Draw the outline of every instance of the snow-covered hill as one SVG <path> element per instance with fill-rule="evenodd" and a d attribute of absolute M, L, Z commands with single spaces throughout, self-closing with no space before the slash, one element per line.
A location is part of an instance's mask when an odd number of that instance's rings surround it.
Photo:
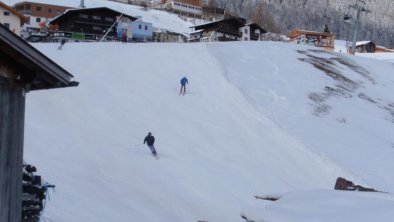
<path fill-rule="evenodd" d="M 394 168 L 394 100 L 392 92 L 394 85 L 393 67 L 391 63 L 321 51 L 303 46 L 269 42 L 235 42 L 231 43 L 160 44 L 80 43 L 67 43 L 61 52 L 55 44 L 35 44 L 35 46 L 74 75 L 79 87 L 27 93 L 25 160 L 36 166 L 47 181 L 56 184 L 57 188 L 45 210 L 46 220 L 55 222 L 84 221 L 161 221 L 165 222 L 204 221 L 242 221 L 240 214 L 247 214 L 259 220 L 268 218 L 272 221 L 317 221 L 331 221 L 342 216 L 348 221 L 359 221 L 384 211 L 382 222 L 389 222 L 394 216 L 390 208 L 394 203 L 392 194 L 371 193 L 363 194 L 346 194 L 331 191 L 338 175 L 365 186 L 370 186 L 382 191 L 393 192 L 394 180 L 391 175 Z M 161 158 L 156 161 L 142 142 L 148 132 L 152 132 L 156 139 L 156 146 Z M 254 199 L 254 195 L 291 193 L 272 207 L 267 202 Z M 178 96 L 179 79 L 184 76 L 189 78 L 188 93 L 184 96 Z M 319 199 L 327 204 L 317 209 L 315 202 Z M 348 212 L 360 212 L 354 218 Z M 297 207 L 297 199 L 305 202 Z M 307 209 L 315 205 L 313 213 Z"/>

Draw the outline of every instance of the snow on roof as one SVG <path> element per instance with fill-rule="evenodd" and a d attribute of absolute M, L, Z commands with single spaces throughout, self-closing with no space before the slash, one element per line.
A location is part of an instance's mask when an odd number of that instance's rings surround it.
<path fill-rule="evenodd" d="M 129 17 L 133 19 L 137 19 L 137 17 L 130 15 L 126 13 L 123 13 L 113 9 L 106 7 L 94 7 L 90 8 L 73 8 L 65 10 L 64 13 L 59 15 L 55 17 L 52 21 L 56 20 L 57 18 L 70 12 L 82 10 L 88 10 L 103 9 L 107 9 L 111 11 L 122 13 L 123 16 L 124 14 L 124 17 Z"/>
<path fill-rule="evenodd" d="M 303 33 L 312 34 L 313 36 L 313 34 L 317 35 L 315 34 L 322 35 L 333 35 L 333 32 L 328 33 L 323 31 L 309 30 L 296 29 L 290 32 L 290 33 L 294 32 L 299 33 Z"/>
<path fill-rule="evenodd" d="M 364 45 L 369 43 L 372 41 L 358 41 L 360 42 L 356 42 L 356 46 Z"/>
<path fill-rule="evenodd" d="M 189 33 L 192 34 L 199 33 L 205 31 L 201 29 L 202 30 L 199 30 L 191 32 Z"/>
<path fill-rule="evenodd" d="M 306 32 L 309 33 L 311 32 L 316 33 L 324 33 L 322 31 L 308 30 L 298 29 L 296 29 L 292 31 Z"/>

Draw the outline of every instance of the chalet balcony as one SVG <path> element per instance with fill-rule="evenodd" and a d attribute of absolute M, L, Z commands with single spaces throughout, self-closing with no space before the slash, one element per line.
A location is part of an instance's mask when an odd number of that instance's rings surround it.
<path fill-rule="evenodd" d="M 112 23 L 98 21 L 92 20 L 78 20 L 73 23 L 77 24 L 90 25 L 100 26 L 107 27 L 111 27 L 112 25 Z"/>
<path fill-rule="evenodd" d="M 31 10 L 29 9 L 25 9 L 21 11 L 20 12 L 20 13 L 28 15 L 31 15 Z"/>
<path fill-rule="evenodd" d="M 219 32 L 235 36 L 240 37 L 242 36 L 242 33 L 237 30 L 227 29 L 229 28 L 223 27 L 218 27 L 216 31 Z"/>

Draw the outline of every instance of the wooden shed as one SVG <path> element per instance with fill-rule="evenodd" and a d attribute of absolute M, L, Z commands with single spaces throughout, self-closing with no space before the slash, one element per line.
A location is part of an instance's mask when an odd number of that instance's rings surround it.
<path fill-rule="evenodd" d="M 356 43 L 356 52 L 359 53 L 375 53 L 376 45 L 371 41 L 361 41 Z"/>
<path fill-rule="evenodd" d="M 320 32 L 315 31 L 301 30 L 297 29 L 295 30 L 294 30 L 289 33 L 290 41 L 298 44 L 313 45 L 319 47 L 323 47 L 327 49 L 333 50 L 335 46 L 334 47 L 334 42 L 335 36 L 334 38 L 334 33 Z"/>
<path fill-rule="evenodd" d="M 23 156 L 24 129 L 25 107 L 25 94 L 33 90 L 39 90 L 63 87 L 77 86 L 78 82 L 71 81 L 72 75 L 8 29 L 4 26 L 0 24 L 0 222 L 20 222 L 22 213 L 22 178 Z"/>

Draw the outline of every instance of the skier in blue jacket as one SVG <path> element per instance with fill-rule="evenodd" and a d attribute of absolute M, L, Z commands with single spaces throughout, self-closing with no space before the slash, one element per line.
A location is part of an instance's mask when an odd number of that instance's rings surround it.
<path fill-rule="evenodd" d="M 66 39 L 63 38 L 61 41 L 61 43 L 57 49 L 60 50 L 62 50 L 63 47 L 66 42 Z"/>
<path fill-rule="evenodd" d="M 185 77 L 184 77 L 180 80 L 181 86 L 181 87 L 179 95 L 182 95 L 180 94 L 184 95 L 186 91 L 186 84 L 188 84 L 188 79 Z"/>

